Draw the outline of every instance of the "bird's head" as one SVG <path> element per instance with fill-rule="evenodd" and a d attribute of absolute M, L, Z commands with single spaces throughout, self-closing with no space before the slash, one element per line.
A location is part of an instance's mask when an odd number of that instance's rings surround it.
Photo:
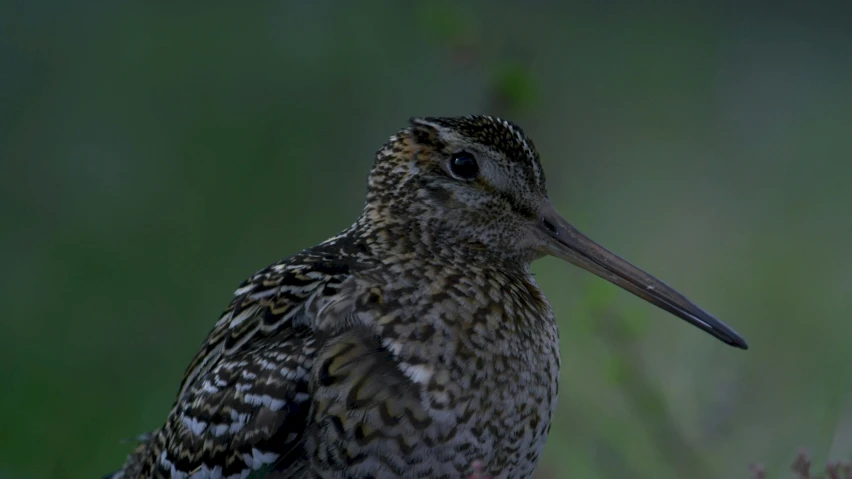
<path fill-rule="evenodd" d="M 380 152 L 370 177 L 367 205 L 376 205 L 376 219 L 401 226 L 400 230 L 412 235 L 412 239 L 429 249 L 431 254 L 455 256 L 471 262 L 528 264 L 543 254 L 534 247 L 539 241 L 534 230 L 529 227 L 547 200 L 544 172 L 532 143 L 516 125 L 500 119 L 486 116 L 411 119 L 411 127 L 397 135 Z"/>
<path fill-rule="evenodd" d="M 545 175 L 533 142 L 514 123 L 490 116 L 412 118 L 409 127 L 399 132 L 380 150 L 370 175 L 366 207 L 360 221 L 371 224 L 372 240 L 387 247 L 396 245 L 418 249 L 425 254 L 473 263 L 487 263 L 498 266 L 526 268 L 534 260 L 546 255 L 554 256 L 580 267 L 687 321 L 730 345 L 746 349 L 747 345 L 741 337 L 673 289 L 597 244 L 569 224 L 555 209 L 548 199 Z"/>

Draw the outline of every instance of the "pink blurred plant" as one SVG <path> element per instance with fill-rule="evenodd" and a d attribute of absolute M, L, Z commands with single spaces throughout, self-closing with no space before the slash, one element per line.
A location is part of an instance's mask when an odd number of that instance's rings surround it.
<path fill-rule="evenodd" d="M 826 465 L 823 473 L 811 473 L 812 462 L 809 455 L 805 449 L 800 449 L 797 454 L 791 466 L 791 470 L 796 474 L 796 479 L 852 479 L 852 465 L 849 461 L 837 462 L 831 462 Z M 758 463 L 751 466 L 751 475 L 752 479 L 766 479 L 766 475 L 764 467 Z"/>

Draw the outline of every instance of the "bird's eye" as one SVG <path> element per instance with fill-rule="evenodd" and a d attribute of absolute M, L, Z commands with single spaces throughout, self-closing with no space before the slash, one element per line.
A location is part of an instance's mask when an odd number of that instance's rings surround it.
<path fill-rule="evenodd" d="M 476 159 L 470 153 L 464 152 L 460 152 L 453 155 L 450 160 L 450 169 L 453 175 L 457 176 L 458 178 L 467 180 L 475 178 L 478 173 L 479 169 Z"/>

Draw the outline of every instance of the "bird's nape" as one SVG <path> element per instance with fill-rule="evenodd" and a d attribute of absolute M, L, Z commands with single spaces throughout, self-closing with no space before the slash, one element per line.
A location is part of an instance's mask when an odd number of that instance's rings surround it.
<path fill-rule="evenodd" d="M 674 289 L 598 244 L 580 232 L 561 217 L 548 201 L 541 211 L 537 227 L 542 234 L 543 242 L 541 246 L 542 252 L 556 257 L 580 267 L 620 287 L 642 299 L 676 316 L 701 329 L 727 344 L 742 349 L 749 349 L 746 341 L 729 327 L 700 308 Z"/>

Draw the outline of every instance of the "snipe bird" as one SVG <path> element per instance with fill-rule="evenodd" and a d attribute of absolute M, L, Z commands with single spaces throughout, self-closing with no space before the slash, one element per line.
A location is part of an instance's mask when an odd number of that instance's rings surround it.
<path fill-rule="evenodd" d="M 591 272 L 738 348 L 748 349 L 744 339 L 673 289 L 590 240 L 559 215 L 548 199 L 544 172 L 533 143 L 515 123 L 489 116 L 414 118 L 379 150 L 369 176 L 365 208 L 357 220 L 340 234 L 255 273 L 242 284 L 188 368 L 166 423 L 143 439 L 114 478 L 164 477 L 199 478 L 263 477 L 351 479 L 376 478 L 464 478 L 475 464 L 493 478 L 529 478 L 538 463 L 556 405 L 560 362 L 554 313 L 529 271 L 531 262 L 550 254 Z"/>

